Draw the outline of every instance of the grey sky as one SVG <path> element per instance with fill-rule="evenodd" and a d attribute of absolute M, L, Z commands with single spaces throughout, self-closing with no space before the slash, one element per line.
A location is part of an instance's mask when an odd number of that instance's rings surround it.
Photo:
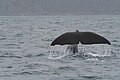
<path fill-rule="evenodd" d="M 93 15 L 100 14 L 106 15 L 109 14 L 120 14 L 120 0 L 0 0 L 0 15 L 52 15 L 56 14 L 54 15 L 74 14 L 83 14 L 81 15 L 88 14 L 86 15 L 93 14 Z"/>

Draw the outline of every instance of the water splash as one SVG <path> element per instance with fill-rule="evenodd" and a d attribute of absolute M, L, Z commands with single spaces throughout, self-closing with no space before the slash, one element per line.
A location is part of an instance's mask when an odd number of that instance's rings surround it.
<path fill-rule="evenodd" d="M 91 58 L 96 57 L 94 58 L 99 57 L 107 57 L 111 56 L 111 47 L 109 45 L 101 44 L 96 44 L 98 45 L 94 44 L 96 45 L 80 45 L 79 48 L 79 52 L 77 54 L 81 53 L 80 54 L 84 56 L 82 57 L 86 57 L 86 54 L 88 58 Z M 74 54 L 72 53 L 68 50 L 67 52 L 66 50 L 68 45 L 62 46 L 56 45 L 58 46 L 55 46 L 51 47 L 51 51 L 50 49 L 48 59 L 60 59 L 69 55 Z"/>
<path fill-rule="evenodd" d="M 94 57 L 102 57 L 111 56 L 111 47 L 109 45 L 101 44 L 96 44 L 94 45 L 81 45 L 80 49 L 78 49 L 82 52 L 80 53 L 86 53 L 84 54 L 90 55 Z"/>
<path fill-rule="evenodd" d="M 49 51 L 49 54 L 48 59 L 59 59 L 71 54 L 69 51 L 66 51 L 67 47 L 67 45 L 63 46 L 60 46 L 58 45 L 50 48 L 52 49 Z"/>

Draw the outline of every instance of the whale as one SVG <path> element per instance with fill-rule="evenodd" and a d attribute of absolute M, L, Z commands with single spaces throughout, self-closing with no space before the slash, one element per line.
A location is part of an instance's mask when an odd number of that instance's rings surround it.
<path fill-rule="evenodd" d="M 55 39 L 54 41 L 53 39 L 53 43 L 52 41 L 51 46 L 58 45 L 71 45 L 69 46 L 68 46 L 67 51 L 68 49 L 74 53 L 78 52 L 78 47 L 77 49 L 78 46 L 76 45 L 80 43 L 84 45 L 99 44 L 106 44 L 111 45 L 110 41 L 109 41 L 104 37 L 96 33 L 90 32 L 80 32 L 77 30 L 74 32 L 68 32 L 64 33 L 56 38 Z"/>

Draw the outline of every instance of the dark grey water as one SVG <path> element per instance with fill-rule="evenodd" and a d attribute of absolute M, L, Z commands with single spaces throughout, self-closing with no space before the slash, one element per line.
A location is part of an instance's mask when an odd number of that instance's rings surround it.
<path fill-rule="evenodd" d="M 103 15 L 99 16 L 95 15 L 88 15 L 84 16 L 80 15 L 82 16 L 7 16 L 9 17 L 1 16 L 0 19 L 0 80 L 120 80 L 120 16 L 118 15 L 107 15 L 109 16 Z M 104 56 L 98 56 L 101 54 L 97 53 L 99 55 L 97 56 L 92 56 L 84 55 L 84 54 L 81 50 L 81 46 L 79 46 L 79 53 L 75 55 L 68 55 L 60 59 L 48 59 L 49 53 L 51 49 L 50 43 L 51 45 L 51 43 L 56 37 L 65 32 L 71 31 L 75 31 L 77 29 L 80 31 L 91 31 L 99 34 L 107 38 L 113 44 L 110 46 L 110 53 Z M 55 46 L 54 50 L 58 49 Z M 98 50 L 98 52 L 101 52 L 102 48 L 101 50 Z M 84 49 L 87 47 L 83 47 Z"/>

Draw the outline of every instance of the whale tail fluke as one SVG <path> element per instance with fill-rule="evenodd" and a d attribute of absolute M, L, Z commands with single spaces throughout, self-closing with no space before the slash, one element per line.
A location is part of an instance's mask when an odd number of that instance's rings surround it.
<path fill-rule="evenodd" d="M 76 32 L 68 32 L 61 35 L 54 40 L 51 44 L 51 46 L 58 45 L 62 45 L 71 44 L 69 45 L 79 44 L 80 41 L 82 45 L 83 44 L 107 44 L 111 45 L 111 43 L 105 38 L 95 33 L 91 32 L 79 32 L 77 29 Z"/>

